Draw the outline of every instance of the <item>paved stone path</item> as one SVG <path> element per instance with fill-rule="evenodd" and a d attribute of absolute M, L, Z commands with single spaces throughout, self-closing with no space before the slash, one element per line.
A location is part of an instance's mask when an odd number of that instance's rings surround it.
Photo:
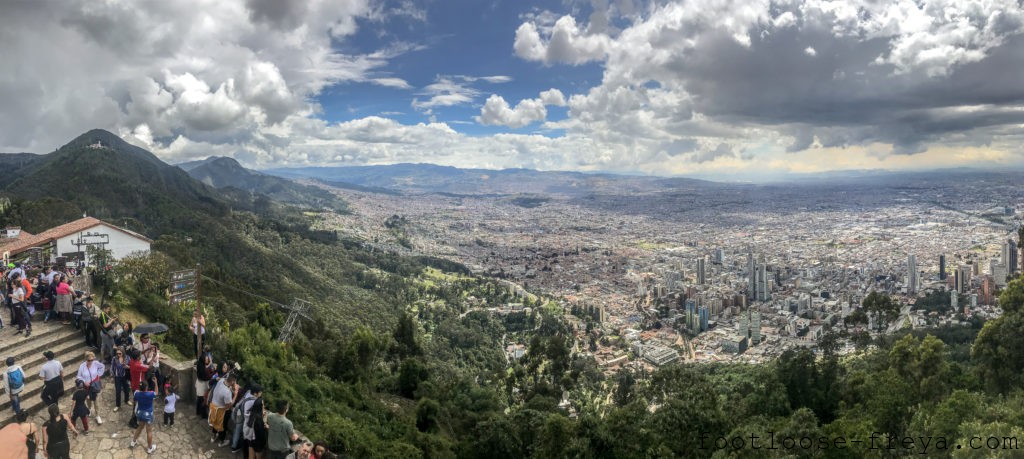
<path fill-rule="evenodd" d="M 105 386 L 100 400 L 103 425 L 96 425 L 94 418 L 90 418 L 90 433 L 71 440 L 71 459 L 115 459 L 138 458 L 225 458 L 242 457 L 238 455 L 231 455 L 229 447 L 220 448 L 209 441 L 211 436 L 206 421 L 198 418 L 194 413 L 194 405 L 179 401 L 174 427 L 164 427 L 162 423 L 163 402 L 159 397 L 155 409 L 153 437 L 158 449 L 151 455 L 146 454 L 145 430 L 139 437 L 140 444 L 133 449 L 128 447 L 134 431 L 128 428 L 127 423 L 131 416 L 132 407 L 123 405 L 118 412 L 114 413 L 113 381 L 106 377 Z M 60 400 L 61 412 L 69 413 L 71 405 L 70 391 Z M 35 422 L 40 425 L 48 418 L 44 412 L 39 412 L 34 417 Z M 81 430 L 81 422 L 76 426 Z"/>

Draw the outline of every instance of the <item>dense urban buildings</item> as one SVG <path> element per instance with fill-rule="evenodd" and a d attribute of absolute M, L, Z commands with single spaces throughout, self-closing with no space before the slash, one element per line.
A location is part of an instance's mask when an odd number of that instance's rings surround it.
<path fill-rule="evenodd" d="M 321 224 L 343 234 L 401 251 L 443 256 L 464 262 L 473 269 L 494 275 L 575 310 L 588 312 L 578 319 L 581 343 L 585 321 L 597 322 L 592 333 L 600 336 L 594 355 L 607 371 L 676 360 L 735 360 L 756 362 L 771 358 L 790 346 L 815 346 L 819 338 L 840 327 L 875 334 L 959 322 L 976 315 L 990 317 L 1000 313 L 995 299 L 1017 261 L 1016 229 L 1021 220 L 1015 209 L 1024 205 L 1019 179 L 1008 175 L 992 179 L 982 187 L 967 179 L 945 183 L 924 178 L 872 185 L 870 193 L 859 183 L 808 185 L 787 189 L 741 185 L 710 184 L 682 190 L 651 191 L 638 195 L 550 195 L 539 205 L 523 206 L 504 196 L 419 193 L 383 194 L 349 190 L 337 191 L 352 204 L 355 216 L 335 215 Z M 890 294 L 901 304 L 898 316 L 889 323 L 868 314 L 867 323 L 848 323 L 847 318 L 862 308 L 863 299 L 872 291 Z M 915 308 L 916 301 L 935 292 L 946 292 L 941 313 Z M 379 224 L 397 214 L 411 222 L 403 231 L 409 246 L 399 245 L 395 229 Z M 933 195 L 960 196 L 959 201 L 935 205 Z M 1015 205 L 994 207 L 992 203 L 1008 201 Z"/>

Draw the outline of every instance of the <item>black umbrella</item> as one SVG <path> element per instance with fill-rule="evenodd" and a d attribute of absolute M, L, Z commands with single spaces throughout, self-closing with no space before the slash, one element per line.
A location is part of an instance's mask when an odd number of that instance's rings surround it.
<path fill-rule="evenodd" d="M 164 324 L 160 323 L 144 323 L 146 324 L 141 324 L 134 327 L 133 332 L 137 334 L 159 334 L 164 333 L 168 331 L 168 326 Z"/>

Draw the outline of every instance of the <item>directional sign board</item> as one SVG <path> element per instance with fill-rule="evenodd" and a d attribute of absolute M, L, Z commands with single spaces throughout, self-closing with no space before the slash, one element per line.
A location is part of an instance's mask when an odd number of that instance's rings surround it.
<path fill-rule="evenodd" d="M 196 300 L 198 296 L 198 269 L 185 270 L 176 271 L 170 272 L 170 293 L 169 304 L 173 306 L 191 300 Z"/>
<path fill-rule="evenodd" d="M 195 291 L 191 290 L 180 294 L 171 295 L 169 302 L 172 305 L 177 305 L 190 300 L 195 300 L 197 296 Z"/>

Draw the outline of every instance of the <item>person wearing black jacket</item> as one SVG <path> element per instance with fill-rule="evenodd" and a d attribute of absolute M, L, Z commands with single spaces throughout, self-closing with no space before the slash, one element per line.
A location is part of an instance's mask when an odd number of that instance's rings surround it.
<path fill-rule="evenodd" d="M 92 297 L 87 297 L 85 303 L 82 314 L 82 319 L 83 329 L 87 346 L 99 349 L 100 344 L 99 333 L 100 335 L 99 312 L 100 312 L 93 301 Z"/>

